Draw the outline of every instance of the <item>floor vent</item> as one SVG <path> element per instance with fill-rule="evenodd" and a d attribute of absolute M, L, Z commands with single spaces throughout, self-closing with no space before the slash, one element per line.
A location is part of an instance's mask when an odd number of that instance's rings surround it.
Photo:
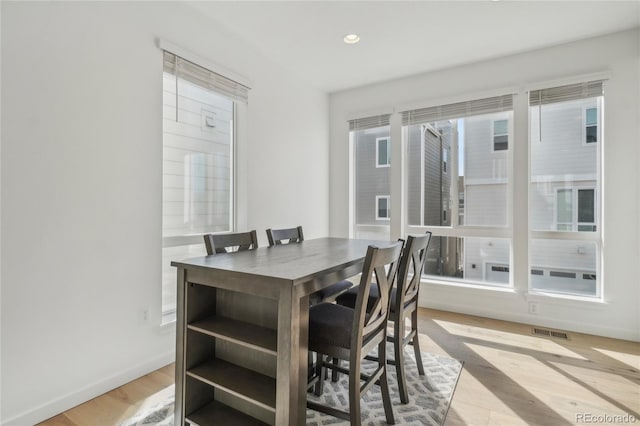
<path fill-rule="evenodd" d="M 551 330 L 540 328 L 536 328 L 534 327 L 531 332 L 535 335 L 551 337 L 567 340 L 569 339 L 568 334 L 564 332 Z"/>

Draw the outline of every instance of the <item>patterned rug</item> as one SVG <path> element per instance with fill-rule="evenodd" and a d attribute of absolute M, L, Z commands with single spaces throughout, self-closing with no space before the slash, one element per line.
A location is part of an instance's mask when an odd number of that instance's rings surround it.
<path fill-rule="evenodd" d="M 405 405 L 400 403 L 394 366 L 388 365 L 390 390 L 396 425 L 401 426 L 441 426 L 444 422 L 462 367 L 461 362 L 452 358 L 421 352 L 426 375 L 421 377 L 418 373 L 412 348 L 405 350 L 406 358 L 406 373 L 410 402 Z M 166 426 L 173 425 L 173 396 L 155 406 L 123 422 L 120 426 Z M 380 390 L 379 386 L 374 386 L 361 398 L 361 408 L 363 419 L 363 425 L 385 425 L 386 423 Z M 346 375 L 341 375 L 339 383 L 334 383 L 329 380 L 325 382 L 323 395 L 319 398 L 309 393 L 307 398 L 344 410 L 348 410 L 348 381 Z M 335 425 L 339 426 L 348 425 L 349 422 L 311 410 L 307 410 L 307 426 Z M 365 361 L 363 372 L 374 368 L 373 363 L 369 364 Z"/>

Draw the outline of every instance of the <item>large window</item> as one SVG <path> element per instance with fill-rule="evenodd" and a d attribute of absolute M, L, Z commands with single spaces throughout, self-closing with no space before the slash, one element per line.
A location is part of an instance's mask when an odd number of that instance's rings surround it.
<path fill-rule="evenodd" d="M 201 236 L 205 233 L 226 232 L 233 230 L 234 222 L 234 133 L 236 103 L 244 101 L 247 89 L 232 81 L 166 51 L 164 57 L 163 92 L 163 191 L 162 212 L 163 262 L 162 303 L 163 321 L 170 321 L 175 312 L 176 302 L 176 271 L 170 265 L 170 261 L 207 254 Z"/>
<path fill-rule="evenodd" d="M 530 200 L 529 204 L 531 235 L 530 250 L 531 288 L 540 291 L 586 296 L 599 296 L 599 289 L 600 215 L 601 172 L 600 163 L 601 142 L 600 127 L 603 98 L 602 81 L 543 89 L 530 92 Z"/>
<path fill-rule="evenodd" d="M 601 298 L 602 203 L 601 154 L 603 147 L 603 81 L 590 82 L 518 92 L 518 102 L 514 113 L 514 95 L 510 94 L 409 110 L 400 110 L 399 117 L 369 117 L 361 128 L 357 121 L 350 122 L 354 181 L 352 188 L 353 236 L 383 238 L 403 236 L 414 233 L 432 232 L 424 273 L 431 282 L 514 288 L 518 291 L 541 294 Z M 396 144 L 392 176 L 386 168 L 377 167 L 386 154 L 384 141 L 390 135 L 401 134 L 400 147 Z"/>
<path fill-rule="evenodd" d="M 363 118 L 350 121 L 350 142 L 352 149 L 353 156 L 352 219 L 352 235 L 357 238 L 388 240 L 390 236 L 390 183 L 391 145 L 389 121 L 389 114 Z"/>
<path fill-rule="evenodd" d="M 510 155 L 508 142 L 510 138 L 512 117 L 512 96 L 498 97 L 403 112 L 403 138 L 406 143 L 406 177 L 407 195 L 406 199 L 407 233 L 431 231 L 433 235 L 424 272 L 433 278 L 499 286 L 510 285 L 511 232 L 508 227 L 508 189 L 510 185 Z"/>

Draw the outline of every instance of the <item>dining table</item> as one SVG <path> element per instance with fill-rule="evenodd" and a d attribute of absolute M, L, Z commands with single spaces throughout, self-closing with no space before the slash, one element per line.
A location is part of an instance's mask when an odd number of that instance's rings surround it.
<path fill-rule="evenodd" d="M 368 246 L 386 247 L 391 241 L 382 241 L 327 237 L 245 251 L 192 258 L 171 263 L 177 270 L 177 310 L 175 384 L 175 425 L 241 424 L 304 425 L 306 421 L 306 396 L 307 392 L 309 295 L 340 280 L 356 276 L 361 272 Z"/>

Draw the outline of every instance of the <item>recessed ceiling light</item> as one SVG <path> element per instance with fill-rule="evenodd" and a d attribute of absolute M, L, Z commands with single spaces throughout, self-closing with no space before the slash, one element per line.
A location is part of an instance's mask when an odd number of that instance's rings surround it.
<path fill-rule="evenodd" d="M 348 34 L 344 36 L 343 41 L 347 44 L 355 44 L 359 42 L 360 41 L 360 37 L 356 34 Z"/>

